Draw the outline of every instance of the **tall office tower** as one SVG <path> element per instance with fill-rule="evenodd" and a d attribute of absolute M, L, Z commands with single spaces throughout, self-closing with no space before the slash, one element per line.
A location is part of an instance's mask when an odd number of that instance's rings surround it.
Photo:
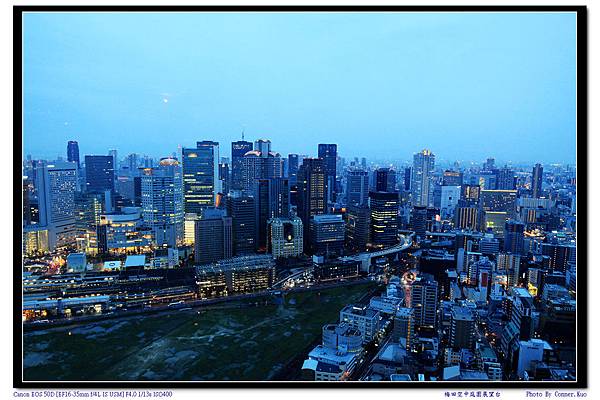
<path fill-rule="evenodd" d="M 380 168 L 375 171 L 375 187 L 376 191 L 383 192 L 396 192 L 396 171 L 390 168 Z"/>
<path fill-rule="evenodd" d="M 409 283 L 404 287 L 405 295 L 405 304 L 410 308 L 414 309 L 414 317 L 415 325 L 419 327 L 435 327 L 437 318 L 438 286 L 438 282 L 434 280 L 433 276 L 429 274 L 420 274 L 415 280 Z"/>
<path fill-rule="evenodd" d="M 429 150 L 426 149 L 414 155 L 411 181 L 412 197 L 413 205 L 422 206 L 428 206 L 433 204 L 433 189 L 432 174 L 434 170 L 435 160 L 435 155 Z"/>
<path fill-rule="evenodd" d="M 518 286 L 518 278 L 520 274 L 520 269 L 521 255 L 517 254 L 507 253 L 506 252 L 497 254 L 496 263 L 496 270 L 506 274 L 508 279 L 508 286 Z"/>
<path fill-rule="evenodd" d="M 78 170 L 80 167 L 79 147 L 77 141 L 68 141 L 67 148 L 67 158 L 68 162 L 72 162 L 76 163 Z"/>
<path fill-rule="evenodd" d="M 454 212 L 459 203 L 460 198 L 461 194 L 461 186 L 441 186 L 440 212 L 443 219 L 450 218 L 454 217 Z"/>
<path fill-rule="evenodd" d="M 516 178 L 513 170 L 507 167 L 505 167 L 498 170 L 496 174 L 496 189 L 503 190 L 514 190 L 516 187 Z"/>
<path fill-rule="evenodd" d="M 115 171 L 117 171 L 119 170 L 118 159 L 118 154 L 116 149 L 110 149 L 108 153 L 113 159 L 113 166 Z"/>
<path fill-rule="evenodd" d="M 361 160 L 361 164 L 362 168 L 366 169 L 367 167 L 367 162 L 365 157 L 362 157 Z"/>
<path fill-rule="evenodd" d="M 257 231 L 258 247 L 261 251 L 267 248 L 267 236 L 268 220 L 272 218 L 287 218 L 289 215 L 290 193 L 289 180 L 286 178 L 272 178 L 268 179 L 256 179 L 253 194 L 256 205 Z"/>
<path fill-rule="evenodd" d="M 532 182 L 531 186 L 532 190 L 532 196 L 535 198 L 540 198 L 543 192 L 542 186 L 543 174 L 543 169 L 542 165 L 538 163 L 534 167 L 532 173 Z"/>
<path fill-rule="evenodd" d="M 472 206 L 467 206 L 465 207 L 459 206 L 456 207 L 454 216 L 455 226 L 456 229 L 467 230 L 472 230 L 474 231 L 479 229 L 480 223 L 479 208 Z"/>
<path fill-rule="evenodd" d="M 410 350 L 413 341 L 415 324 L 414 321 L 414 309 L 405 307 L 400 307 L 396 312 L 393 324 L 392 338 L 395 343 L 399 343 L 403 341 L 406 343 L 405 349 Z"/>
<path fill-rule="evenodd" d="M 461 186 L 463 183 L 463 173 L 459 171 L 445 170 L 442 177 L 442 186 Z"/>
<path fill-rule="evenodd" d="M 493 158 L 487 158 L 487 159 L 483 166 L 483 170 L 486 171 L 493 171 L 495 168 L 495 159 Z"/>
<path fill-rule="evenodd" d="M 298 184 L 297 183 L 297 174 L 299 166 L 299 158 L 298 154 L 289 154 L 288 157 L 288 172 L 287 176 L 289 180 L 290 186 Z"/>
<path fill-rule="evenodd" d="M 516 214 L 516 208 L 517 190 L 481 190 L 480 195 L 480 206 L 483 211 L 501 212 L 505 212 L 508 218 L 515 218 Z"/>
<path fill-rule="evenodd" d="M 31 210 L 30 199 L 31 195 L 30 190 L 30 181 L 27 176 L 22 176 L 22 203 L 23 217 L 22 226 L 24 227 L 31 224 L 32 220 L 31 219 Z"/>
<path fill-rule="evenodd" d="M 396 244 L 398 241 L 398 228 L 399 196 L 397 192 L 369 192 L 369 206 L 371 210 L 371 227 L 370 232 L 372 244 L 384 246 Z"/>
<path fill-rule="evenodd" d="M 555 243 L 542 243 L 541 245 L 542 255 L 549 257 L 549 268 L 554 271 L 558 271 L 564 273 L 569 269 L 569 264 L 576 264 L 576 245 L 572 243 L 553 244 Z"/>
<path fill-rule="evenodd" d="M 254 150 L 247 152 L 242 159 L 242 190 L 249 192 L 253 192 L 257 179 L 262 179 L 279 178 L 283 176 L 283 167 L 280 154 L 271 150 L 271 142 L 268 140 L 260 139 L 255 142 Z"/>
<path fill-rule="evenodd" d="M 336 172 L 337 150 L 337 144 L 318 144 L 318 157 L 323 159 L 324 166 L 326 177 L 326 186 L 327 196 L 328 202 L 332 203 L 336 201 L 337 194 L 336 191 Z"/>
<path fill-rule="evenodd" d="M 182 161 L 184 204 L 184 209 L 185 213 L 194 213 L 200 215 L 204 209 L 215 206 L 216 184 L 218 181 L 218 170 L 215 174 L 215 166 L 218 168 L 215 151 L 219 148 L 209 144 L 214 142 L 212 142 L 200 142 L 207 145 L 199 145 L 195 148 L 182 148 Z"/>
<path fill-rule="evenodd" d="M 231 188 L 234 190 L 240 190 L 243 188 L 242 181 L 243 158 L 246 153 L 253 150 L 253 146 L 252 142 L 242 140 L 240 141 L 232 142 L 231 147 Z"/>
<path fill-rule="evenodd" d="M 357 169 L 351 169 L 347 171 L 346 184 L 346 203 L 348 206 L 353 205 L 365 205 L 368 203 L 369 189 L 369 179 L 367 170 Z"/>
<path fill-rule="evenodd" d="M 76 163 L 66 162 L 53 162 L 45 165 L 41 164 L 36 169 L 36 179 L 35 184 L 38 197 L 39 211 L 39 225 L 47 227 L 48 231 L 48 244 L 50 251 L 67 245 L 74 244 L 76 235 L 75 218 Z"/>
<path fill-rule="evenodd" d="M 267 240 L 268 246 L 267 251 L 270 252 L 275 259 L 279 258 L 298 257 L 303 254 L 303 228 L 302 221 L 296 216 L 291 218 L 275 218 L 268 221 L 268 236 Z"/>
<path fill-rule="evenodd" d="M 304 229 L 304 238 L 305 248 L 308 248 L 310 241 L 309 229 L 311 217 L 316 215 L 325 214 L 327 210 L 327 205 L 325 187 L 325 172 L 323 160 L 319 158 L 305 158 L 298 171 L 298 180 L 297 211 L 298 216 L 302 221 Z"/>
<path fill-rule="evenodd" d="M 181 167 L 178 161 L 172 158 L 163 158 L 157 168 L 147 168 L 143 170 L 141 180 L 142 204 L 142 214 L 144 222 L 151 228 L 154 234 L 156 245 L 174 247 L 183 241 L 184 235 L 184 206 L 183 187 Z"/>
<path fill-rule="evenodd" d="M 454 305 L 452 308 L 451 318 L 450 337 L 449 345 L 455 349 L 460 349 L 464 348 L 469 349 L 473 349 L 475 344 L 475 319 L 470 308 Z"/>
<path fill-rule="evenodd" d="M 209 208 L 203 211 L 202 218 L 196 221 L 195 230 L 195 264 L 202 265 L 212 263 L 220 260 L 232 258 L 232 218 L 225 215 L 225 210 L 219 209 Z"/>
<path fill-rule="evenodd" d="M 316 215 L 310 219 L 310 245 L 308 254 L 313 255 L 341 255 L 343 251 L 345 236 L 345 223 L 341 214 L 329 214 L 327 215 Z"/>
<path fill-rule="evenodd" d="M 522 254 L 524 247 L 524 236 L 525 224 L 519 221 L 512 220 L 508 220 L 505 224 L 504 239 L 504 251 L 516 254 Z"/>
<path fill-rule="evenodd" d="M 349 249 L 360 252 L 364 251 L 369 242 L 370 230 L 370 224 L 371 212 L 369 207 L 366 205 L 349 205 L 347 209 L 346 238 L 346 244 Z"/>
<path fill-rule="evenodd" d="M 222 158 L 219 164 L 219 180 L 221 181 L 222 193 L 225 195 L 229 193 L 231 189 L 231 178 L 229 164 L 226 159 Z"/>
<path fill-rule="evenodd" d="M 213 169 L 212 173 L 213 179 L 213 201 L 216 202 L 217 197 L 219 193 L 222 193 L 222 182 L 218 179 L 219 175 L 219 165 L 220 157 L 219 144 L 220 143 L 208 140 L 203 141 L 197 141 L 196 145 L 198 149 L 209 149 L 209 151 L 212 151 L 212 165 L 211 163 Z"/>
<path fill-rule="evenodd" d="M 114 190 L 114 159 L 111 155 L 106 156 L 102 155 L 85 155 L 86 192 L 102 193 L 108 190 Z"/>
<path fill-rule="evenodd" d="M 426 234 L 427 228 L 427 207 L 423 206 L 414 206 L 411 213 L 411 217 L 410 224 L 416 236 L 420 238 L 424 238 Z"/>
<path fill-rule="evenodd" d="M 411 189 L 411 184 L 412 168 L 410 167 L 406 167 L 404 170 L 404 176 L 403 187 L 404 191 L 410 191 Z"/>
<path fill-rule="evenodd" d="M 250 254 L 256 251 L 257 242 L 256 235 L 257 227 L 255 204 L 255 198 L 241 193 L 240 191 L 232 191 L 226 198 L 226 204 L 227 214 L 232 220 L 232 250 L 234 255 Z"/>

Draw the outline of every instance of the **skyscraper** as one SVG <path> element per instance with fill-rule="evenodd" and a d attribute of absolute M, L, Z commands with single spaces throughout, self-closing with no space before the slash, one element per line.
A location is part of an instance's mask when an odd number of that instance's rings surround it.
<path fill-rule="evenodd" d="M 258 244 L 259 249 L 266 249 L 267 243 L 267 223 L 269 219 L 276 218 L 287 218 L 289 215 L 289 180 L 286 178 L 271 178 L 269 179 L 257 179 L 255 184 L 254 195 L 256 203 L 257 214 Z"/>
<path fill-rule="evenodd" d="M 288 157 L 288 174 L 287 176 L 289 179 L 290 186 L 298 184 L 297 183 L 297 174 L 299 166 L 299 158 L 298 154 L 289 154 Z"/>
<path fill-rule="evenodd" d="M 432 275 L 428 274 L 420 274 L 412 282 L 405 286 L 405 302 L 407 306 L 414 309 L 414 320 L 416 326 L 420 326 L 435 327 L 437 319 L 437 317 L 438 282 L 434 280 Z"/>
<path fill-rule="evenodd" d="M 283 176 L 283 165 L 280 154 L 271 150 L 271 144 L 270 140 L 260 139 L 254 143 L 254 150 L 247 152 L 242 159 L 242 190 L 249 192 L 253 192 L 257 179 L 262 179 L 279 178 Z"/>
<path fill-rule="evenodd" d="M 310 242 L 309 232 L 310 220 L 314 215 L 326 214 L 327 206 L 325 187 L 325 171 L 322 158 L 305 158 L 298 171 L 298 202 L 297 209 L 298 217 L 302 220 L 304 231 L 305 249 Z"/>
<path fill-rule="evenodd" d="M 218 148 L 211 144 L 215 142 L 198 142 L 198 144 L 205 143 L 205 145 L 199 145 L 195 148 L 182 148 L 182 162 L 184 205 L 184 209 L 185 213 L 194 213 L 200 215 L 202 210 L 215 205 L 216 185 L 218 178 L 218 172 L 215 174 L 215 166 L 218 168 L 215 150 L 218 152 Z"/>
<path fill-rule="evenodd" d="M 368 171 L 361 169 L 351 169 L 347 172 L 346 181 L 346 205 L 365 205 L 368 203 L 369 187 Z"/>
<path fill-rule="evenodd" d="M 396 173 L 393 169 L 389 168 L 380 168 L 375 171 L 375 190 L 382 192 L 396 192 Z"/>
<path fill-rule="evenodd" d="M 361 252 L 365 250 L 366 246 L 369 241 L 370 231 L 370 210 L 367 204 L 363 205 L 349 205 L 347 211 L 346 236 L 346 241 L 348 248 Z"/>
<path fill-rule="evenodd" d="M 496 179 L 496 189 L 503 190 L 514 190 L 516 187 L 516 179 L 513 170 L 507 167 L 505 167 L 498 170 L 496 174 L 497 178 Z"/>
<path fill-rule="evenodd" d="M 343 252 L 343 248 L 345 239 L 345 223 L 341 215 L 337 214 L 329 215 L 316 215 L 310 219 L 310 246 L 308 254 L 329 255 L 335 254 L 339 255 Z"/>
<path fill-rule="evenodd" d="M 232 220 L 232 250 L 234 255 L 241 255 L 255 252 L 257 243 L 256 233 L 257 229 L 256 227 L 257 223 L 256 218 L 255 201 L 254 197 L 243 194 L 239 191 L 233 191 L 227 196 L 226 201 L 227 214 Z"/>
<path fill-rule="evenodd" d="M 428 206 L 433 204 L 433 191 L 432 174 L 434 170 L 435 160 L 435 155 L 429 150 L 425 149 L 420 152 L 415 154 L 413 158 L 412 178 L 411 181 L 412 198 L 413 205 L 424 206 Z"/>
<path fill-rule="evenodd" d="M 153 231 L 156 245 L 161 246 L 166 245 L 174 247 L 184 240 L 184 221 L 182 179 L 181 168 L 178 161 L 172 158 L 161 159 L 157 168 L 147 168 L 143 170 L 141 180 L 142 202 L 142 214 L 144 221 Z"/>
<path fill-rule="evenodd" d="M 231 188 L 234 190 L 242 190 L 242 168 L 243 158 L 245 154 L 253 149 L 253 145 L 252 142 L 242 140 L 240 141 L 232 142 L 231 147 Z"/>
<path fill-rule="evenodd" d="M 195 242 L 194 246 L 195 252 L 195 264 L 202 265 L 212 263 L 221 260 L 231 258 L 233 254 L 232 249 L 232 218 L 225 215 L 225 210 L 210 208 L 205 210 L 201 219 L 195 221 Z"/>
<path fill-rule="evenodd" d="M 522 254 L 524 247 L 524 232 L 525 226 L 522 222 L 513 220 L 509 220 L 505 222 L 504 245 L 504 251 L 516 254 Z"/>
<path fill-rule="evenodd" d="M 76 163 L 55 162 L 45 165 L 41 164 L 36 169 L 36 179 L 35 184 L 38 196 L 39 206 L 39 224 L 48 228 L 48 243 L 50 250 L 70 244 L 74 243 L 76 234 L 75 217 Z"/>
<path fill-rule="evenodd" d="M 475 342 L 475 321 L 472 312 L 469 308 L 456 305 L 452 307 L 450 334 L 450 340 L 449 345 L 455 349 L 460 349 L 464 348 L 469 349 L 473 349 Z"/>
<path fill-rule="evenodd" d="M 370 239 L 372 244 L 385 246 L 396 244 L 398 240 L 398 223 L 399 201 L 399 196 L 397 192 L 369 192 L 369 206 L 371 210 L 371 220 Z"/>
<path fill-rule="evenodd" d="M 76 141 L 68 141 L 67 150 L 67 158 L 68 162 L 72 162 L 76 163 L 78 170 L 80 167 L 80 162 L 79 151 L 78 142 Z"/>
<path fill-rule="evenodd" d="M 326 177 L 326 184 L 327 198 L 329 202 L 335 202 L 337 197 L 336 188 L 336 173 L 337 151 L 337 144 L 318 144 L 318 157 L 323 159 Z"/>
<path fill-rule="evenodd" d="M 542 189 L 542 185 L 543 169 L 542 165 L 538 163 L 534 167 L 532 173 L 532 182 L 531 186 L 532 190 L 532 196 L 536 198 L 540 198 L 543 192 Z"/>
<path fill-rule="evenodd" d="M 108 190 L 113 191 L 114 189 L 114 160 L 113 156 L 107 155 L 85 155 L 86 192 L 102 193 Z"/>

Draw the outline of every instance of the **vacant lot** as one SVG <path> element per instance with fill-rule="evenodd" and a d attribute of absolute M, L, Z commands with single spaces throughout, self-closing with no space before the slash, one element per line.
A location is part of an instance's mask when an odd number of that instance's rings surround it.
<path fill-rule="evenodd" d="M 361 285 L 287 295 L 284 304 L 221 309 L 204 311 L 192 310 L 106 321 L 75 327 L 67 327 L 28 333 L 24 337 L 24 380 L 269 380 L 286 363 L 319 335 L 323 324 L 337 321 L 340 309 L 346 304 L 354 302 L 372 288 L 374 284 Z"/>

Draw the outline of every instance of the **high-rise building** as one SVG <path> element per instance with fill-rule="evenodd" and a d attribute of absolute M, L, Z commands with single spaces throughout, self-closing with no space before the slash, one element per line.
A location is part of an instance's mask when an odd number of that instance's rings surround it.
<path fill-rule="evenodd" d="M 480 205 L 483 211 L 503 212 L 507 213 L 508 218 L 514 218 L 516 214 L 516 208 L 517 190 L 481 190 L 480 195 Z"/>
<path fill-rule="evenodd" d="M 505 224 L 504 241 L 504 251 L 517 254 L 522 254 L 524 249 L 524 234 L 525 224 L 519 221 L 512 220 L 508 220 Z"/>
<path fill-rule="evenodd" d="M 396 171 L 390 168 L 380 168 L 375 171 L 375 191 L 382 192 L 396 192 Z"/>
<path fill-rule="evenodd" d="M 172 158 L 164 158 L 159 162 L 159 166 L 155 168 L 147 168 L 143 170 L 141 180 L 142 202 L 142 214 L 145 224 L 153 230 L 155 241 L 158 246 L 166 245 L 173 248 L 183 241 L 184 229 L 183 189 L 181 168 L 178 161 Z"/>
<path fill-rule="evenodd" d="M 472 230 L 474 231 L 479 229 L 480 222 L 479 211 L 478 207 L 471 206 L 463 207 L 459 206 L 456 207 L 454 216 L 455 226 L 456 229 L 467 230 Z"/>
<path fill-rule="evenodd" d="M 240 190 L 243 188 L 242 183 L 242 170 L 243 158 L 246 153 L 253 150 L 253 146 L 252 142 L 243 140 L 239 141 L 232 142 L 231 147 L 231 186 L 233 190 Z"/>
<path fill-rule="evenodd" d="M 248 152 L 243 156 L 242 163 L 242 190 L 250 192 L 254 190 L 257 179 L 262 179 L 281 178 L 283 175 L 283 164 L 280 154 L 271 150 L 271 144 L 270 140 L 260 139 L 254 143 L 254 150 Z"/>
<path fill-rule="evenodd" d="M 303 224 L 299 217 L 293 217 L 291 218 L 275 218 L 268 221 L 268 247 L 267 251 L 272 253 L 273 258 L 279 258 L 298 257 L 303 254 Z"/>
<path fill-rule="evenodd" d="M 463 184 L 461 187 L 461 198 L 462 206 L 466 206 L 477 205 L 479 202 L 481 187 L 478 185 L 468 185 Z"/>
<path fill-rule="evenodd" d="M 296 185 L 297 183 L 297 176 L 299 165 L 299 158 L 298 154 L 289 154 L 288 157 L 288 171 L 287 176 L 289 179 L 290 185 Z"/>
<path fill-rule="evenodd" d="M 326 189 L 328 202 L 335 202 L 337 194 L 336 191 L 336 174 L 337 148 L 337 144 L 318 144 L 318 157 L 322 159 L 324 166 L 326 178 Z"/>
<path fill-rule="evenodd" d="M 76 163 L 78 170 L 80 167 L 79 147 L 77 141 L 68 141 L 67 148 L 67 158 L 68 162 L 72 162 Z"/>
<path fill-rule="evenodd" d="M 518 254 L 507 253 L 499 253 L 496 258 L 496 270 L 501 272 L 507 276 L 507 282 L 509 286 L 517 286 L 520 269 L 521 256 Z"/>
<path fill-rule="evenodd" d="M 410 224 L 416 236 L 420 238 L 424 238 L 426 234 L 427 228 L 427 207 L 423 206 L 415 206 L 412 208 Z"/>
<path fill-rule="evenodd" d="M 426 149 L 414 155 L 412 172 L 411 185 L 413 205 L 424 206 L 429 206 L 433 204 L 433 189 L 432 174 L 434 170 L 435 162 L 435 155 L 429 150 Z"/>
<path fill-rule="evenodd" d="M 114 165 L 114 160 L 113 156 L 107 155 L 108 156 L 100 155 L 85 155 L 86 192 L 104 193 L 107 189 L 113 191 L 115 182 Z"/>
<path fill-rule="evenodd" d="M 232 191 L 226 198 L 226 204 L 227 214 L 232 220 L 232 250 L 234 255 L 239 255 L 252 253 L 256 251 L 257 242 L 256 233 L 256 219 L 255 198 L 241 193 L 240 191 Z"/>
<path fill-rule="evenodd" d="M 454 216 L 454 212 L 459 203 L 460 198 L 461 194 L 461 186 L 441 186 L 440 212 L 442 218 L 451 218 Z"/>
<path fill-rule="evenodd" d="M 404 287 L 405 293 L 405 304 L 410 308 L 414 309 L 415 325 L 421 327 L 435 327 L 437 319 L 438 283 L 434 280 L 432 275 L 422 273 Z"/>
<path fill-rule="evenodd" d="M 411 181 L 412 171 L 411 167 L 406 167 L 404 170 L 404 176 L 403 187 L 404 191 L 410 191 L 411 189 Z"/>
<path fill-rule="evenodd" d="M 290 194 L 289 181 L 287 178 L 270 178 L 268 179 L 256 179 L 253 195 L 256 203 L 256 208 L 258 247 L 260 249 L 266 249 L 267 245 L 267 223 L 270 218 L 287 218 L 289 215 L 289 198 Z"/>
<path fill-rule="evenodd" d="M 463 173 L 459 171 L 447 170 L 445 170 L 443 174 L 442 181 L 442 186 L 462 186 L 463 182 Z"/>
<path fill-rule="evenodd" d="M 195 242 L 194 246 L 195 252 L 195 263 L 199 265 L 208 264 L 233 257 L 232 244 L 232 218 L 226 215 L 225 210 L 210 208 L 203 211 L 201 219 L 197 220 L 195 227 Z"/>
<path fill-rule="evenodd" d="M 411 308 L 401 307 L 396 312 L 393 324 L 393 330 L 392 335 L 393 341 L 399 343 L 403 340 L 406 342 L 406 348 L 407 350 L 411 349 L 412 342 L 413 342 L 415 326 L 414 319 L 414 309 Z"/>
<path fill-rule="evenodd" d="M 460 349 L 464 348 L 469 349 L 473 349 L 475 344 L 475 321 L 471 308 L 454 305 L 452 309 L 449 346 L 455 349 Z"/>
<path fill-rule="evenodd" d="M 538 163 L 534 167 L 532 173 L 532 182 L 531 186 L 532 190 L 532 196 L 535 198 L 540 198 L 543 192 L 542 186 L 543 178 L 543 169 L 542 165 Z"/>
<path fill-rule="evenodd" d="M 345 236 L 345 223 L 341 215 L 337 214 L 316 215 L 310 219 L 310 243 L 309 254 L 314 255 L 341 255 L 343 251 Z"/>
<path fill-rule="evenodd" d="M 548 263 L 550 269 L 564 273 L 569 269 L 569 264 L 576 264 L 576 246 L 572 243 L 542 243 L 541 245 L 542 255 L 549 257 Z"/>
<path fill-rule="evenodd" d="M 513 170 L 507 167 L 498 170 L 496 174 L 496 189 L 503 190 L 514 190 L 516 187 L 516 178 Z"/>
<path fill-rule="evenodd" d="M 39 211 L 39 225 L 47 227 L 48 231 L 48 245 L 50 250 L 74 243 L 76 235 L 75 222 L 75 212 L 76 166 L 75 162 L 53 162 L 45 165 L 41 164 L 36 168 L 35 185 L 38 197 Z"/>
<path fill-rule="evenodd" d="M 218 143 L 210 141 L 197 142 L 196 148 L 182 148 L 182 165 L 183 177 L 184 209 L 186 213 L 192 213 L 201 214 L 202 210 L 215 205 L 216 194 L 220 191 L 218 156 Z"/>
<path fill-rule="evenodd" d="M 355 205 L 349 205 L 347 209 L 346 238 L 346 244 L 349 249 L 360 252 L 364 251 L 369 242 L 370 230 L 370 223 L 371 213 L 370 208 L 366 205 L 359 206 Z"/>
<path fill-rule="evenodd" d="M 327 205 L 325 187 L 325 172 L 322 158 L 305 158 L 298 171 L 298 196 L 297 213 L 302 221 L 304 228 L 304 235 L 305 247 L 307 248 L 310 242 L 309 227 L 311 218 L 316 215 L 325 214 L 327 209 Z"/>
<path fill-rule="evenodd" d="M 222 194 L 225 195 L 229 193 L 231 189 L 231 181 L 230 166 L 227 158 L 221 158 L 221 162 L 219 164 L 219 174 L 218 178 L 219 178 L 222 190 L 221 191 Z"/>
<path fill-rule="evenodd" d="M 357 205 L 359 206 L 368 204 L 369 188 L 368 172 L 366 170 L 358 169 L 351 169 L 347 171 L 346 184 L 346 203 L 348 206 L 353 205 Z"/>
<path fill-rule="evenodd" d="M 371 210 L 371 220 L 370 239 L 372 244 L 385 246 L 396 244 L 398 240 L 398 221 L 399 197 L 397 192 L 369 192 L 369 206 Z"/>

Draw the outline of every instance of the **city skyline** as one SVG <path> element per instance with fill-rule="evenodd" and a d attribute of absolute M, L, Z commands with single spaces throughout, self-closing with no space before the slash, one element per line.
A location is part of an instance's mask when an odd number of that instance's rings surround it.
<path fill-rule="evenodd" d="M 220 14 L 101 14 L 26 14 L 24 20 L 24 153 L 48 159 L 64 153 L 67 140 L 78 140 L 82 154 L 105 154 L 107 149 L 118 148 L 121 155 L 136 152 L 158 156 L 209 138 L 224 144 L 240 139 L 243 130 L 247 138 L 269 138 L 280 153 L 316 154 L 316 143 L 344 143 L 338 152 L 343 155 L 408 160 L 423 147 L 445 148 L 441 160 L 478 160 L 481 154 L 493 154 L 503 147 L 508 161 L 535 160 L 542 163 L 575 163 L 575 13 L 446 14 L 442 13 L 308 14 Z M 381 143 L 385 143 L 386 155 L 380 155 Z M 188 51 L 195 42 L 199 52 Z M 119 35 L 132 40 L 117 41 Z"/>

